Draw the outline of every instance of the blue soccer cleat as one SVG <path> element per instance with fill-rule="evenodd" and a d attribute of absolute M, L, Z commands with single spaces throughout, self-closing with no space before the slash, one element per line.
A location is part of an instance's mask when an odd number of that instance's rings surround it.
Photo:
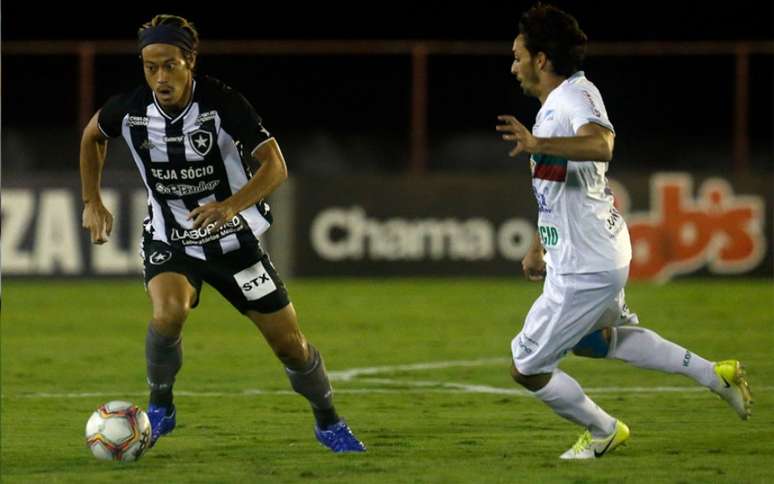
<path fill-rule="evenodd" d="M 366 450 L 365 445 L 355 437 L 348 425 L 344 421 L 340 421 L 324 429 L 315 426 L 315 434 L 318 441 L 336 453 L 353 452 L 362 452 Z"/>
<path fill-rule="evenodd" d="M 164 407 L 160 407 L 150 404 L 147 411 L 147 414 L 151 424 L 151 435 L 149 447 L 153 447 L 160 436 L 170 433 L 176 427 L 176 409 L 173 404 L 170 408 Z"/>

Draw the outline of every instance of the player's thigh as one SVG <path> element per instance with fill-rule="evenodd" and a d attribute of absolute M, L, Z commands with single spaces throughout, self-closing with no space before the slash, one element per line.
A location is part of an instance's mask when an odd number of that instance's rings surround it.
<path fill-rule="evenodd" d="M 198 298 L 202 283 L 202 279 L 198 272 L 197 262 L 185 254 L 172 248 L 162 242 L 145 239 L 143 243 L 143 256 L 145 285 L 153 307 L 153 322 L 155 327 L 165 333 L 178 331 L 190 310 L 198 304 Z M 168 331 L 163 330 L 168 326 Z"/>
<path fill-rule="evenodd" d="M 562 308 L 546 295 L 544 291 L 533 304 L 528 313 L 521 331 L 512 339 L 511 346 L 514 367 L 518 374 L 526 376 L 544 373 L 551 373 L 562 356 L 552 343 L 551 338 L 558 321 L 555 316 Z"/>
<path fill-rule="evenodd" d="M 521 332 L 512 340 L 512 350 L 515 368 L 522 374 L 529 375 L 552 372 L 564 355 L 589 333 L 621 289 L 625 279 L 621 280 L 620 275 L 612 272 L 588 274 L 561 275 L 549 272 L 543 292 L 530 309 Z"/>
<path fill-rule="evenodd" d="M 163 272 L 154 276 L 147 284 L 149 297 L 154 308 L 154 310 L 172 306 L 180 306 L 188 309 L 192 308 L 197 300 L 198 291 L 191 282 L 184 274 L 173 272 Z"/>
<path fill-rule="evenodd" d="M 621 289 L 614 299 L 610 301 L 605 310 L 595 324 L 591 331 L 596 331 L 601 329 L 624 325 L 634 325 L 639 324 L 638 315 L 631 311 L 625 300 L 625 290 Z"/>
<path fill-rule="evenodd" d="M 264 314 L 276 313 L 290 304 L 289 297 L 285 285 L 267 254 L 258 245 L 239 249 L 207 262 L 204 274 L 204 281 L 214 287 L 235 308 L 243 314 L 252 311 Z"/>

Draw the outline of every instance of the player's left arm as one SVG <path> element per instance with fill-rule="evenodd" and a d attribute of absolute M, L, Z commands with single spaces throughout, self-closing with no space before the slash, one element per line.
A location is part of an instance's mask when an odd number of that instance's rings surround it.
<path fill-rule="evenodd" d="M 288 175 L 286 163 L 276 139 L 272 137 L 260 144 L 253 152 L 252 158 L 260 163 L 260 167 L 253 176 L 241 189 L 225 200 L 207 203 L 191 211 L 188 219 L 193 221 L 193 228 L 199 228 L 214 223 L 214 230 L 231 220 L 241 211 L 256 204 L 267 197 L 286 180 Z"/>
<path fill-rule="evenodd" d="M 611 160 L 613 155 L 615 134 L 609 129 L 599 124 L 590 122 L 578 128 L 574 137 L 556 137 L 546 138 L 533 136 L 531 132 L 513 116 L 507 115 L 502 115 L 497 117 L 503 124 L 497 125 L 497 131 L 503 132 L 502 139 L 515 142 L 516 146 L 508 153 L 512 158 L 522 152 L 539 153 L 571 160 L 578 160 L 607 162 Z"/>

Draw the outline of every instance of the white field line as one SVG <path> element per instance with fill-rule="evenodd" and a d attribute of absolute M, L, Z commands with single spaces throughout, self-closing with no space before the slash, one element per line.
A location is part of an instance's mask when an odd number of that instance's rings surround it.
<path fill-rule="evenodd" d="M 387 366 L 373 367 L 355 368 L 347 370 L 329 372 L 329 378 L 334 381 L 348 381 L 360 376 L 367 375 L 374 375 L 388 373 L 418 371 L 459 367 L 493 366 L 499 364 L 506 365 L 511 359 L 498 357 L 499 358 L 486 358 L 474 360 L 463 360 L 432 362 Z"/>
<path fill-rule="evenodd" d="M 529 392 L 516 388 L 505 388 L 482 385 L 473 385 L 444 382 L 426 382 L 394 381 L 398 386 L 408 386 L 414 388 L 388 388 L 382 387 L 370 388 L 336 389 L 334 394 L 426 394 L 430 393 L 451 394 L 492 394 L 522 397 L 531 397 Z M 2 399 L 68 399 L 87 398 L 118 399 L 132 397 L 142 398 L 147 397 L 147 391 L 135 392 L 94 392 L 72 393 L 51 393 L 47 392 L 29 393 L 14 395 L 2 395 Z M 705 392 L 709 390 L 699 386 L 683 387 L 592 387 L 583 389 L 590 394 L 638 394 L 643 395 L 669 393 L 680 393 L 685 394 Z M 227 397 L 252 396 L 295 395 L 294 391 L 286 390 L 245 389 L 241 391 L 227 392 L 209 392 L 175 391 L 176 396 L 203 398 L 212 397 L 220 398 Z M 774 390 L 774 386 L 759 386 L 754 388 L 754 394 Z"/>
<path fill-rule="evenodd" d="M 334 381 L 354 381 L 370 386 L 366 388 L 355 388 L 335 389 L 336 394 L 401 394 L 410 393 L 493 394 L 526 397 L 531 396 L 530 392 L 517 388 L 513 388 L 432 380 L 402 380 L 390 378 L 376 378 L 367 376 L 386 373 L 411 372 L 458 367 L 492 366 L 505 364 L 510 360 L 503 358 L 485 358 L 476 360 L 465 360 L 433 362 L 375 367 L 355 368 L 347 370 L 329 372 L 330 379 Z M 672 393 L 695 393 L 708 391 L 704 387 L 694 386 L 671 386 L 639 387 L 625 386 L 584 388 L 586 392 L 594 394 L 649 394 Z M 147 391 L 140 392 L 68 392 L 62 393 L 40 392 L 11 395 L 2 394 L 2 398 L 49 399 L 147 397 Z M 200 392 L 180 390 L 175 391 L 175 396 L 206 397 L 260 396 L 267 395 L 294 395 L 294 391 L 282 390 L 245 389 L 241 391 L 223 392 Z M 757 386 L 752 389 L 757 392 L 774 390 L 774 386 Z"/>
<path fill-rule="evenodd" d="M 497 394 L 519 396 L 532 396 L 531 392 L 517 388 L 494 387 L 486 385 L 457 383 L 441 381 L 413 380 L 401 380 L 381 378 L 364 378 L 357 381 L 362 383 L 388 386 L 398 386 L 433 389 L 445 393 L 470 393 Z M 699 393 L 709 391 L 705 387 L 695 386 L 664 386 L 644 387 L 624 386 L 596 387 L 582 388 L 586 393 L 601 394 L 647 394 L 670 393 Z M 752 389 L 754 393 L 774 390 L 774 386 L 756 386 Z"/>

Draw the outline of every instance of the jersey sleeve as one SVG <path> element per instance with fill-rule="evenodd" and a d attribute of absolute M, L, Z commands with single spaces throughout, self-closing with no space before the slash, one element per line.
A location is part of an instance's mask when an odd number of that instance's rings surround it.
<path fill-rule="evenodd" d="M 578 130 L 583 126 L 590 123 L 597 124 L 615 132 L 614 128 L 608 117 L 602 98 L 598 91 L 581 88 L 574 91 L 565 101 L 567 112 L 573 131 L 577 134 Z"/>
<path fill-rule="evenodd" d="M 98 126 L 103 135 L 109 138 L 113 138 L 121 135 L 122 125 L 123 120 L 127 112 L 126 99 L 126 95 L 117 95 L 110 98 L 100 110 L 98 118 Z"/>
<path fill-rule="evenodd" d="M 243 145 L 245 153 L 252 155 L 253 151 L 262 143 L 271 137 L 270 133 L 263 127 L 262 120 L 253 107 L 245 97 L 236 91 L 229 89 L 225 98 L 225 104 L 222 120 L 224 130 Z"/>

